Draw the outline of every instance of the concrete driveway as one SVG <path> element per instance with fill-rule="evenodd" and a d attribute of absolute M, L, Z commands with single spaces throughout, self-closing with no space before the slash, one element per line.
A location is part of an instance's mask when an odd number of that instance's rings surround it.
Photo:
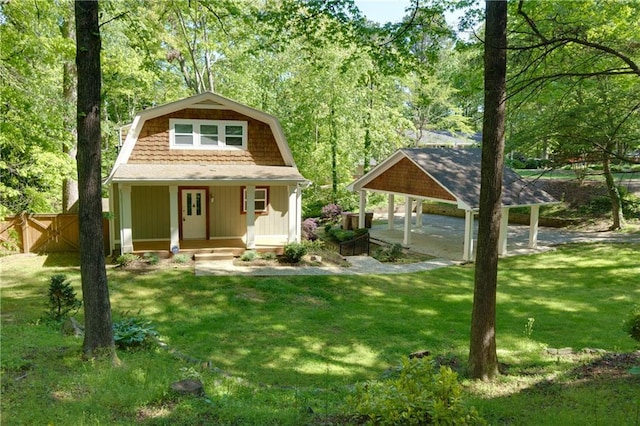
<path fill-rule="evenodd" d="M 447 260 L 462 261 L 463 251 L 464 219 L 446 216 L 427 214 L 422 214 L 422 226 L 417 226 L 413 217 L 411 243 L 407 245 L 402 244 L 404 233 L 404 215 L 395 215 L 394 228 L 389 231 L 386 220 L 375 220 L 370 232 L 371 238 L 390 243 L 398 243 L 414 251 L 431 255 Z M 532 249 L 528 248 L 529 236 L 529 227 L 525 225 L 509 225 L 509 229 L 507 241 L 507 255 L 530 254 L 549 250 L 560 244 L 575 242 L 640 242 L 640 235 L 626 234 L 611 232 L 581 232 L 558 228 L 539 227 L 537 248 Z M 477 249 L 477 219 L 474 223 L 474 255 Z"/>

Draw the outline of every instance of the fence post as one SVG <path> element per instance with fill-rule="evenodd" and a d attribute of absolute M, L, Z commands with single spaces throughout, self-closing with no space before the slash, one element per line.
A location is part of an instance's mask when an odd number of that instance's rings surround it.
<path fill-rule="evenodd" d="M 31 244 L 30 233 L 28 222 L 28 212 L 22 212 L 20 216 L 21 218 L 22 242 L 22 253 L 30 253 Z"/>

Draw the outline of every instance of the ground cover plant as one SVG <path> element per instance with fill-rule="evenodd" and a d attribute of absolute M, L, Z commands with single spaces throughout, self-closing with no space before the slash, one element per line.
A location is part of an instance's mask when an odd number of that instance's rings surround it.
<path fill-rule="evenodd" d="M 165 345 L 142 350 L 119 350 L 122 367 L 81 361 L 81 339 L 65 336 L 41 318 L 46 307 L 48 282 L 52 275 L 64 273 L 80 295 L 78 255 L 19 255 L 2 258 L 1 405 L 3 417 L 16 424 L 339 424 L 359 421 L 345 401 L 365 382 L 377 383 L 396 371 L 404 356 L 427 349 L 435 361 L 456 371 L 462 379 L 464 406 L 473 405 L 490 424 L 637 424 L 640 420 L 640 376 L 631 372 L 639 362 L 638 343 L 623 330 L 623 323 L 640 299 L 639 244 L 620 245 L 570 245 L 549 253 L 501 259 L 498 294 L 498 349 L 504 375 L 494 384 L 475 383 L 464 380 L 473 287 L 471 266 L 456 266 L 422 273 L 382 276 L 195 277 L 189 268 L 167 268 L 141 272 L 111 266 L 108 272 L 115 321 L 131 316 L 151 325 Z M 180 397 L 169 390 L 170 382 L 192 377 L 204 382 L 206 397 Z"/>

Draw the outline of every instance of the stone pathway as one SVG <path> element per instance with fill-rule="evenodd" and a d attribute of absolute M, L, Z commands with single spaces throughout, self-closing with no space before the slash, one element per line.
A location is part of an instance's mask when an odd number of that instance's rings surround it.
<path fill-rule="evenodd" d="M 366 256 L 351 256 L 346 258 L 351 265 L 350 267 L 330 266 L 301 266 L 297 267 L 291 266 L 240 266 L 234 265 L 233 260 L 215 261 L 200 261 L 195 263 L 195 276 L 221 276 L 230 275 L 253 276 L 315 275 L 355 275 L 378 274 L 392 274 L 411 273 L 421 271 L 425 271 L 458 264 L 460 262 L 443 259 L 434 259 L 427 261 L 408 264 L 394 264 L 382 263 L 372 257 Z"/>

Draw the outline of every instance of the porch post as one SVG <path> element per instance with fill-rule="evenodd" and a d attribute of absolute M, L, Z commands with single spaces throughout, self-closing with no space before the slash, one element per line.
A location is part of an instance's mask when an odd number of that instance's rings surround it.
<path fill-rule="evenodd" d="M 246 196 L 247 200 L 246 211 L 246 224 L 247 228 L 246 235 L 246 248 L 250 249 L 254 249 L 256 245 L 255 240 L 255 185 L 248 185 L 246 188 Z"/>
<path fill-rule="evenodd" d="M 423 225 L 422 222 L 423 204 L 423 200 L 421 199 L 416 199 L 416 228 L 421 230 Z"/>
<path fill-rule="evenodd" d="M 112 255 L 115 249 L 115 228 L 114 230 L 115 222 L 114 216 L 113 214 L 115 210 L 115 201 L 114 184 L 112 183 L 109 187 L 109 247 L 109 253 Z"/>
<path fill-rule="evenodd" d="M 367 199 L 366 196 L 366 192 L 365 190 L 361 190 L 359 194 L 359 208 L 358 227 L 361 229 L 365 228 L 365 217 L 366 203 Z"/>
<path fill-rule="evenodd" d="M 178 189 L 177 185 L 169 185 L 169 194 L 170 202 L 169 206 L 170 222 L 170 244 L 169 249 L 171 252 L 173 247 L 179 247 L 179 224 Z"/>
<path fill-rule="evenodd" d="M 412 206 L 412 198 L 406 195 L 405 204 L 405 209 L 404 228 L 404 232 L 403 245 L 407 245 L 411 243 L 411 228 Z"/>
<path fill-rule="evenodd" d="M 473 233 L 474 225 L 473 210 L 465 210 L 465 228 L 464 235 L 463 258 L 464 261 L 471 261 L 473 257 Z"/>
<path fill-rule="evenodd" d="M 498 250 L 498 254 L 502 256 L 507 254 L 508 225 L 509 217 L 509 207 L 502 207 L 501 218 L 499 233 Z"/>
<path fill-rule="evenodd" d="M 133 252 L 132 223 L 131 200 L 131 185 L 127 184 L 122 184 L 120 187 L 120 226 L 121 228 L 120 233 L 121 251 L 123 254 Z"/>
<path fill-rule="evenodd" d="M 287 242 L 289 243 L 300 242 L 301 226 L 300 220 L 301 216 L 301 209 L 300 198 L 301 189 L 296 185 L 288 187 L 289 196 L 288 205 L 288 231 Z"/>
<path fill-rule="evenodd" d="M 388 194 L 388 213 L 387 217 L 388 221 L 388 229 L 390 230 L 394 229 L 394 208 L 395 210 L 394 203 L 395 199 L 393 193 L 389 193 L 391 194 Z"/>
<path fill-rule="evenodd" d="M 528 248 L 537 248 L 537 242 L 539 219 L 539 214 L 540 206 L 538 205 L 531 206 L 530 218 L 529 241 Z"/>

